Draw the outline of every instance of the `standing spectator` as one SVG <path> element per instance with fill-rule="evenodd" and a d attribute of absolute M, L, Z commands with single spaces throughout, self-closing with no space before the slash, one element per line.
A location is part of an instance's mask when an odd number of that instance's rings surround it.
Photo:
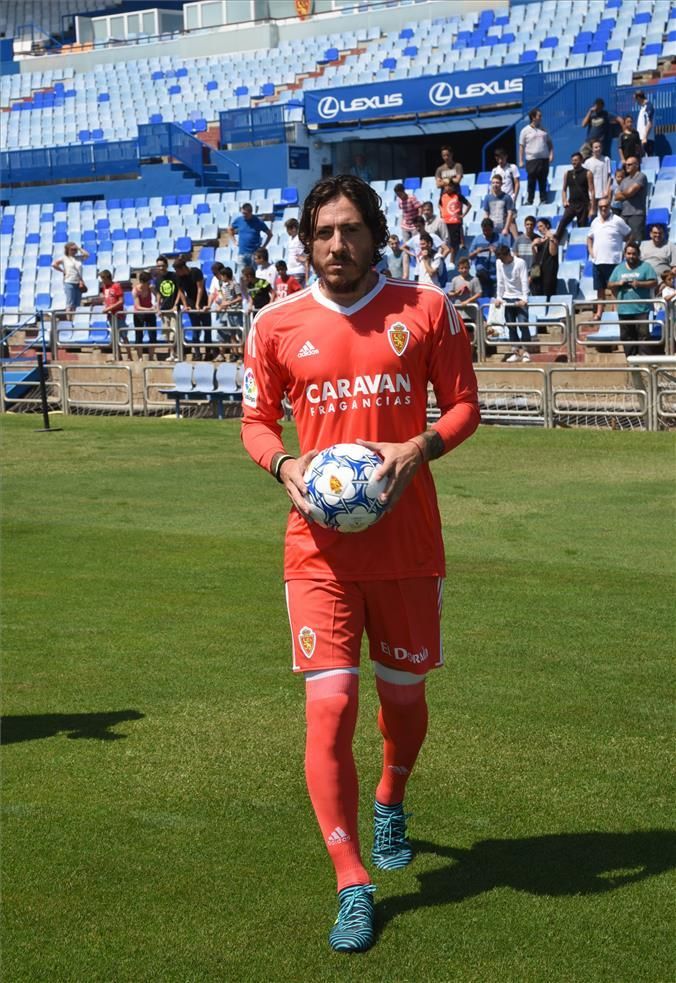
<path fill-rule="evenodd" d="M 619 190 L 622 182 L 626 176 L 626 172 L 623 167 L 617 167 L 613 178 L 610 197 L 611 203 L 611 209 L 614 214 L 620 215 L 622 210 L 623 204 L 621 201 L 617 201 L 616 194 Z"/>
<path fill-rule="evenodd" d="M 66 303 L 66 311 L 71 314 L 81 305 L 83 295 L 86 291 L 86 286 L 83 279 L 83 261 L 88 258 L 89 253 L 75 242 L 66 242 L 64 249 L 64 255 L 52 262 L 52 268 L 63 274 L 64 288 Z M 68 320 L 72 320 L 71 316 Z"/>
<path fill-rule="evenodd" d="M 257 279 L 255 271 L 252 266 L 245 266 L 242 272 L 240 283 L 243 301 L 243 309 L 252 314 L 259 310 L 264 306 L 271 302 L 272 288 L 267 279 Z"/>
<path fill-rule="evenodd" d="M 559 260 L 558 250 L 559 244 L 555 234 L 552 230 L 550 220 L 544 217 L 537 220 L 536 227 L 536 237 L 533 244 L 533 264 L 530 271 L 531 287 L 531 293 L 535 295 L 544 296 L 549 300 L 556 292 L 558 276 Z"/>
<path fill-rule="evenodd" d="M 411 258 L 415 260 L 418 257 L 422 236 L 429 236 L 430 241 L 434 249 L 439 251 L 442 256 L 449 255 L 449 249 L 443 239 L 436 235 L 426 232 L 424 218 L 420 216 L 415 219 L 415 231 L 412 237 L 403 244 L 403 250 Z"/>
<path fill-rule="evenodd" d="M 267 246 L 272 236 L 270 229 L 259 217 L 253 214 L 253 206 L 249 203 L 242 203 L 240 210 L 241 214 L 233 221 L 229 229 L 229 233 L 236 241 L 238 248 L 238 258 L 240 265 L 251 265 L 253 254 L 261 245 L 262 234 L 266 236 L 263 246 Z"/>
<path fill-rule="evenodd" d="M 599 140 L 594 140 L 591 146 L 592 153 L 584 162 L 583 166 L 592 174 L 594 185 L 594 194 L 597 201 L 602 198 L 610 195 L 612 183 L 610 158 L 602 154 L 602 142 Z"/>
<path fill-rule="evenodd" d="M 622 342 L 635 341 L 645 343 L 637 345 L 624 345 L 625 356 L 650 355 L 650 346 L 645 344 L 650 337 L 650 314 L 653 308 L 646 300 L 653 297 L 657 283 L 657 278 L 653 268 L 650 264 L 641 260 L 640 248 L 637 242 L 630 242 L 626 244 L 624 262 L 617 265 L 610 277 L 609 286 L 618 301 L 618 314 L 620 325 L 620 337 Z"/>
<path fill-rule="evenodd" d="M 432 284 L 437 286 L 441 286 L 439 273 L 443 259 L 436 251 L 432 243 L 432 239 L 428 234 L 423 232 L 420 237 L 420 246 L 418 256 L 418 282 L 424 284 Z"/>
<path fill-rule="evenodd" d="M 654 152 L 654 108 L 652 103 L 648 99 L 644 91 L 639 91 L 635 93 L 635 99 L 640 107 L 638 114 L 636 128 L 638 132 L 642 147 L 642 156 L 652 156 Z"/>
<path fill-rule="evenodd" d="M 587 239 L 587 249 L 593 265 L 593 285 L 597 292 L 597 301 L 605 300 L 607 287 L 613 270 L 622 259 L 624 243 L 631 234 L 631 230 L 621 217 L 611 213 L 609 197 L 602 197 L 598 204 L 599 215 L 592 221 Z M 600 320 L 603 312 L 603 306 L 598 303 L 592 320 Z"/>
<path fill-rule="evenodd" d="M 158 294 L 155 286 L 151 282 L 151 274 L 146 271 L 141 271 L 138 275 L 138 281 L 132 290 L 134 312 L 133 321 L 135 330 L 135 342 L 142 345 L 143 339 L 143 329 L 147 329 L 149 345 L 148 356 L 151 360 L 154 356 L 157 339 L 157 324 Z M 142 356 L 143 349 L 139 352 Z"/>
<path fill-rule="evenodd" d="M 625 162 L 626 175 L 615 195 L 615 201 L 622 203 L 621 216 L 630 227 L 632 231 L 632 240 L 640 243 L 645 237 L 646 206 L 648 186 L 647 178 L 639 169 L 639 160 L 635 157 L 629 157 Z"/>
<path fill-rule="evenodd" d="M 649 240 L 641 242 L 641 255 L 643 260 L 651 264 L 659 280 L 666 270 L 676 266 L 676 245 L 667 241 L 665 226 L 655 222 L 649 228 Z"/>
<path fill-rule="evenodd" d="M 497 281 L 495 305 L 505 305 L 505 321 L 508 327 L 510 340 L 513 344 L 512 353 L 505 358 L 506 362 L 531 361 L 527 351 L 518 345 L 518 342 L 528 343 L 531 339 L 528 323 L 528 273 L 525 261 L 513 255 L 509 246 L 505 244 L 498 246 L 496 253 Z"/>
<path fill-rule="evenodd" d="M 112 335 L 118 327 L 117 315 L 124 310 L 124 291 L 120 283 L 113 281 L 112 273 L 108 269 L 104 269 L 99 272 L 99 295 L 92 297 L 88 297 L 83 303 L 87 306 L 95 306 L 102 305 L 102 312 L 106 314 L 108 324 Z"/>
<path fill-rule="evenodd" d="M 618 145 L 621 164 L 625 166 L 627 158 L 634 157 L 640 159 L 643 153 L 643 149 L 640 137 L 633 124 L 633 120 L 631 115 L 627 115 L 621 119 L 618 119 L 622 126 L 622 131 L 619 138 Z"/>
<path fill-rule="evenodd" d="M 439 205 L 441 217 L 446 226 L 447 234 L 447 242 L 451 263 L 454 263 L 457 253 L 464 245 L 463 221 L 465 217 L 471 210 L 471 202 L 461 193 L 459 182 L 454 179 L 450 179 L 444 186 L 440 196 Z"/>
<path fill-rule="evenodd" d="M 288 273 L 287 265 L 284 260 L 280 260 L 275 264 L 276 270 L 276 277 L 274 285 L 274 301 L 283 299 L 293 293 L 301 291 L 302 288 L 298 281 Z"/>
<path fill-rule="evenodd" d="M 370 184 L 372 180 L 372 173 L 367 163 L 365 156 L 361 153 L 356 153 L 353 158 L 353 162 L 350 171 L 351 174 L 358 177 L 367 183 Z"/>
<path fill-rule="evenodd" d="M 401 242 L 396 234 L 390 234 L 388 238 L 387 248 L 384 255 L 386 260 L 386 273 L 390 278 L 407 280 L 409 276 L 409 255 L 403 250 Z"/>
<path fill-rule="evenodd" d="M 191 326 L 194 330 L 192 332 L 193 358 L 197 360 L 202 359 L 202 354 L 198 346 L 202 341 L 208 346 L 205 351 L 205 358 L 209 359 L 213 355 L 210 347 L 212 340 L 212 330 L 203 331 L 198 329 L 211 327 L 211 314 L 209 310 L 209 302 L 204 283 L 204 278 L 200 269 L 196 267 L 188 267 L 187 258 L 184 254 L 178 254 L 173 264 L 178 284 L 183 295 Z"/>
<path fill-rule="evenodd" d="M 422 202 L 421 213 L 425 221 L 425 231 L 431 235 L 435 235 L 448 245 L 448 231 L 445 223 L 440 217 L 435 215 L 433 203 L 430 201 Z"/>
<path fill-rule="evenodd" d="M 161 254 L 156 262 L 155 285 L 159 299 L 160 316 L 163 333 L 169 345 L 169 354 L 166 361 L 176 361 L 174 345 L 174 337 L 176 321 L 176 313 L 179 307 L 187 307 L 188 303 L 178 284 L 178 280 L 174 272 L 169 271 L 169 261 L 167 256 Z"/>
<path fill-rule="evenodd" d="M 436 186 L 440 189 L 444 187 L 452 177 L 459 183 L 463 177 L 464 171 L 462 165 L 454 160 L 453 151 L 451 147 L 446 145 L 441 147 L 441 164 L 436 168 L 435 175 Z"/>
<path fill-rule="evenodd" d="M 299 225 L 297 219 L 292 218 L 285 221 L 285 228 L 288 236 L 284 256 L 289 274 L 293 276 L 302 287 L 307 283 L 309 261 L 305 249 L 298 236 Z"/>
<path fill-rule="evenodd" d="M 229 351 L 234 353 L 233 342 L 233 335 L 241 337 L 243 322 L 241 307 L 242 300 L 240 288 L 234 278 L 233 269 L 219 262 L 214 262 L 211 267 L 212 278 L 208 290 L 208 301 L 210 308 L 216 311 L 218 320 L 223 327 L 216 333 L 228 348 L 224 347 L 220 349 L 215 361 L 224 361 Z"/>
<path fill-rule="evenodd" d="M 482 207 L 486 217 L 492 220 L 496 229 L 501 230 L 499 234 L 510 237 L 514 214 L 514 202 L 510 195 L 506 194 L 502 188 L 502 177 L 498 174 L 492 174 L 490 185 L 490 192 L 483 198 Z"/>
<path fill-rule="evenodd" d="M 473 331 L 476 322 L 477 310 L 474 306 L 482 295 L 482 286 L 478 278 L 470 275 L 470 262 L 468 257 L 463 257 L 458 260 L 457 267 L 457 275 L 452 278 L 448 295 L 456 307 L 461 309 L 462 315 L 468 330 Z"/>
<path fill-rule="evenodd" d="M 275 264 L 270 261 L 267 249 L 261 247 L 255 251 L 253 259 L 255 266 L 256 279 L 266 279 L 274 291 L 275 282 L 277 275 L 277 270 Z"/>
<path fill-rule="evenodd" d="M 497 282 L 496 259 L 496 251 L 499 245 L 509 245 L 509 239 L 496 233 L 493 221 L 488 217 L 481 222 L 482 233 L 474 238 L 469 258 L 474 260 L 475 272 L 482 286 L 483 296 L 488 297 L 494 297 Z"/>
<path fill-rule="evenodd" d="M 529 124 L 522 129 L 519 138 L 519 167 L 525 166 L 527 174 L 528 204 L 533 205 L 536 185 L 538 186 L 540 204 L 546 202 L 546 189 L 549 166 L 553 159 L 554 153 L 552 140 L 548 132 L 541 126 L 542 120 L 542 112 L 538 109 L 532 109 L 529 113 Z"/>
<path fill-rule="evenodd" d="M 516 164 L 508 162 L 508 156 L 505 148 L 496 148 L 494 155 L 496 164 L 490 172 L 491 179 L 498 174 L 502 179 L 502 191 L 511 197 L 513 202 L 513 215 L 509 231 L 516 240 L 518 233 L 516 218 L 518 213 L 516 209 L 520 187 L 520 173 Z"/>
<path fill-rule="evenodd" d="M 530 215 L 524 219 L 524 231 L 516 236 L 513 248 L 514 254 L 525 261 L 529 274 L 533 263 L 533 246 L 535 239 L 535 228 L 536 220 L 534 216 Z"/>
<path fill-rule="evenodd" d="M 594 216 L 596 211 L 596 202 L 594 190 L 594 182 L 592 173 L 583 166 L 583 159 L 580 152 L 574 152 L 571 156 L 572 169 L 565 172 L 562 189 L 562 202 L 564 210 L 556 232 L 556 237 L 560 242 L 567 227 L 573 219 L 577 220 L 578 227 L 585 227 L 588 223 L 589 218 Z"/>
<path fill-rule="evenodd" d="M 611 135 L 611 120 L 602 98 L 597 98 L 590 108 L 582 121 L 581 125 L 587 129 L 586 144 L 591 148 L 596 140 L 600 141 L 602 155 L 608 155 L 610 151 Z"/>
<path fill-rule="evenodd" d="M 398 206 L 402 213 L 400 225 L 404 242 L 411 237 L 415 230 L 414 220 L 420 213 L 421 204 L 413 193 L 407 194 L 403 183 L 398 183 L 394 188 L 394 192 L 398 200 Z"/>

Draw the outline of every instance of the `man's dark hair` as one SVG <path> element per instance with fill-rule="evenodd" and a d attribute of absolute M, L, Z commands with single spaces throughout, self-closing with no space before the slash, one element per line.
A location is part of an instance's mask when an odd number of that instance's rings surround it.
<path fill-rule="evenodd" d="M 494 231 L 495 226 L 493 220 L 487 217 L 482 220 L 481 225 L 482 228 L 489 228 Z"/>
<path fill-rule="evenodd" d="M 258 256 L 263 258 L 267 262 L 269 262 L 269 255 L 268 250 L 264 247 L 258 247 L 254 252 L 254 257 Z"/>
<path fill-rule="evenodd" d="M 640 242 L 636 240 L 629 240 L 625 245 L 625 253 L 628 248 L 634 248 L 638 253 L 640 258 L 641 249 L 640 246 Z"/>
<path fill-rule="evenodd" d="M 140 283 L 148 283 L 151 279 L 151 274 L 147 271 L 143 270 L 138 273 L 138 279 Z"/>
<path fill-rule="evenodd" d="M 646 98 L 645 92 L 642 90 L 640 90 L 635 93 L 635 99 L 640 100 L 645 100 Z"/>
<path fill-rule="evenodd" d="M 528 115 L 530 120 L 532 121 L 540 112 L 539 108 L 534 108 L 529 111 Z"/>
<path fill-rule="evenodd" d="M 496 147 L 494 151 L 494 156 L 508 156 L 507 152 L 504 148 L 500 147 Z"/>
<path fill-rule="evenodd" d="M 386 245 L 388 235 L 387 222 L 381 207 L 382 203 L 380 196 L 363 180 L 353 175 L 337 175 L 320 180 L 311 190 L 304 202 L 299 224 L 299 237 L 306 249 L 311 250 L 316 224 L 316 219 L 319 209 L 324 205 L 341 196 L 348 198 L 358 208 L 365 224 L 372 234 L 374 242 L 374 251 L 373 262 L 377 264 L 382 259 L 381 251 Z"/>
<path fill-rule="evenodd" d="M 283 260 L 279 260 L 275 263 L 275 267 L 278 271 L 287 270 L 287 263 Z"/>
<path fill-rule="evenodd" d="M 162 254 L 157 257 L 156 262 L 157 263 L 163 262 L 169 265 L 169 261 L 167 256 L 163 254 Z"/>
<path fill-rule="evenodd" d="M 649 232 L 652 232 L 653 229 L 657 229 L 661 231 L 666 238 L 667 232 L 665 225 L 661 223 L 652 223 L 649 228 Z"/>
<path fill-rule="evenodd" d="M 112 279 L 112 274 L 110 270 L 106 269 L 103 269 L 99 271 L 98 275 L 100 278 L 105 277 Z"/>
<path fill-rule="evenodd" d="M 404 184 L 400 182 L 394 186 L 393 190 L 395 193 L 406 190 Z"/>
<path fill-rule="evenodd" d="M 600 108 L 603 108 L 605 105 L 604 100 L 599 97 L 595 99 L 594 104 Z"/>
<path fill-rule="evenodd" d="M 531 221 L 535 224 L 537 220 L 535 216 L 533 215 L 526 215 L 524 219 L 524 224 L 526 223 L 525 222 L 530 220 Z"/>
<path fill-rule="evenodd" d="M 253 212 L 253 207 L 251 203 L 249 202 L 245 202 L 240 205 L 240 211 L 244 209 L 245 208 L 251 209 Z"/>
<path fill-rule="evenodd" d="M 420 234 L 420 243 L 425 242 L 432 246 L 433 246 L 433 242 L 432 238 L 429 233 L 424 232 Z"/>
<path fill-rule="evenodd" d="M 211 265 L 211 273 L 215 275 L 219 273 L 223 273 L 225 271 L 225 267 L 223 263 L 219 262 L 216 262 Z"/>
<path fill-rule="evenodd" d="M 543 224 L 547 227 L 545 228 L 551 229 L 551 221 L 546 217 L 542 216 L 537 219 L 537 221 Z"/>
<path fill-rule="evenodd" d="M 505 244 L 502 244 L 497 247 L 495 254 L 498 258 L 505 256 L 511 253 L 510 247 Z"/>

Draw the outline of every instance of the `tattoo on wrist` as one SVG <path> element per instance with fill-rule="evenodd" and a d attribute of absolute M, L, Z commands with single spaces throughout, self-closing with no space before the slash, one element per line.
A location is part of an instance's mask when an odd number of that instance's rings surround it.
<path fill-rule="evenodd" d="M 443 455 L 445 450 L 443 440 L 436 430 L 430 429 L 420 435 L 424 443 L 424 459 L 427 461 L 435 460 Z"/>

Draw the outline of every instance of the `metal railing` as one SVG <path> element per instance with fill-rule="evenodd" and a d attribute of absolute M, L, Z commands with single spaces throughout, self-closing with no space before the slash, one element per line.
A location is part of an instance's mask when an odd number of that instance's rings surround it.
<path fill-rule="evenodd" d="M 633 299 L 575 300 L 573 306 L 574 344 L 584 349 L 595 348 L 602 350 L 617 348 L 626 354 L 629 348 L 646 348 L 641 354 L 648 354 L 653 351 L 663 350 L 668 355 L 673 354 L 675 349 L 675 332 L 676 312 L 673 304 L 669 304 L 661 296 L 637 300 Z M 650 314 L 629 319 L 620 319 L 622 308 L 638 304 L 646 305 L 651 308 Z M 616 315 L 613 319 L 607 317 L 600 322 L 584 316 L 580 318 L 576 316 L 591 306 L 597 306 Z M 628 328 L 637 328 L 636 334 L 644 334 L 643 338 L 622 338 L 622 325 Z"/>
<path fill-rule="evenodd" d="M 527 310 L 528 320 L 524 322 L 508 321 L 498 326 L 488 325 L 486 316 L 489 306 L 485 303 L 479 306 L 470 305 L 478 310 L 476 321 L 476 335 L 477 355 L 480 362 L 485 361 L 491 349 L 518 347 L 531 352 L 547 349 L 563 350 L 571 361 L 574 359 L 574 349 L 572 325 L 572 312 L 566 304 L 558 301 L 543 301 L 535 303 L 530 302 Z M 528 341 L 518 339 L 512 340 L 509 336 L 509 327 L 514 328 L 518 335 L 518 329 L 528 327 L 530 337 Z M 546 328 L 547 335 L 538 332 L 542 328 Z"/>
<path fill-rule="evenodd" d="M 479 386 L 479 399 L 483 421 L 497 423 L 524 423 L 547 425 L 547 374 L 545 369 L 531 366 L 515 368 L 508 368 L 504 366 L 474 366 Z"/>
<path fill-rule="evenodd" d="M 652 374 L 649 369 L 634 369 L 630 367 L 588 366 L 554 366 L 549 367 L 548 375 L 547 418 L 544 425 L 551 427 L 583 421 L 602 421 L 621 430 L 623 421 L 635 422 L 644 430 L 655 430 L 654 406 Z M 609 384 L 608 377 L 618 379 L 618 386 Z"/>
<path fill-rule="evenodd" d="M 132 371 L 129 365 L 90 365 L 77 363 L 63 366 L 63 383 L 64 411 L 67 413 L 74 409 L 92 409 L 114 411 L 123 411 L 132 417 L 134 409 Z M 91 398 L 91 393 L 105 393 L 104 398 L 95 400 Z M 106 379 L 91 378 L 94 373 L 108 375 Z"/>

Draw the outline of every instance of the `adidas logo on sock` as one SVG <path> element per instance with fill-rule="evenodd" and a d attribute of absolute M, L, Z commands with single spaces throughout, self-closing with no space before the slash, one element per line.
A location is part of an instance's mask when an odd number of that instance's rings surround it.
<path fill-rule="evenodd" d="M 337 826 L 329 836 L 327 840 L 327 846 L 333 846 L 350 841 L 351 838 L 341 827 Z"/>
<path fill-rule="evenodd" d="M 313 345 L 310 341 L 306 341 L 297 354 L 297 358 L 302 358 L 310 356 L 319 354 L 319 350 L 313 346 Z"/>
<path fill-rule="evenodd" d="M 398 775 L 404 776 L 409 774 L 409 769 L 404 766 L 395 765 L 391 765 L 387 768 Z"/>

